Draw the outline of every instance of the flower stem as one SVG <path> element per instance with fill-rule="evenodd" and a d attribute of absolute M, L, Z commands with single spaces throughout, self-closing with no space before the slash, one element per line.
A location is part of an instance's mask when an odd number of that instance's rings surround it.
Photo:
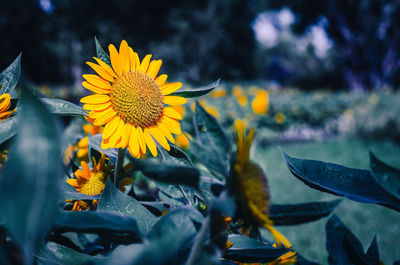
<path fill-rule="evenodd" d="M 204 249 L 203 245 L 206 240 L 206 239 L 211 222 L 210 215 L 208 215 L 205 219 L 199 232 L 196 237 L 196 239 L 194 243 L 186 263 L 185 265 L 195 265 L 198 258 L 202 253 L 203 248 Z"/>
<path fill-rule="evenodd" d="M 114 179 L 114 185 L 115 185 L 118 190 L 119 188 L 120 183 L 124 176 L 123 164 L 124 160 L 125 154 L 126 149 L 123 149 L 119 148 L 118 151 L 118 155 L 116 163 Z"/>

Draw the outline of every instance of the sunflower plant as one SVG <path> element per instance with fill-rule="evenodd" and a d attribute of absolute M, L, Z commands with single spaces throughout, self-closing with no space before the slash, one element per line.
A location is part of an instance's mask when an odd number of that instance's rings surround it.
<path fill-rule="evenodd" d="M 281 231 L 280 226 L 298 225 L 330 217 L 326 224 L 327 248 L 330 264 L 381 264 L 376 238 L 365 252 L 359 241 L 338 217 L 332 213 L 341 200 L 287 204 L 276 204 L 271 196 L 267 174 L 252 160 L 251 151 L 257 131 L 237 119 L 232 126 L 221 126 L 220 122 L 197 102 L 193 111 L 187 108 L 184 120 L 182 108 L 173 107 L 183 105 L 187 99 L 205 95 L 219 85 L 218 81 L 208 86 L 196 89 L 187 89 L 179 82 L 167 82 L 166 74 L 159 74 L 162 60 L 151 60 L 151 54 L 142 58 L 123 40 L 118 48 L 109 44 L 109 53 L 105 52 L 96 38 L 96 61 L 87 63 L 96 73 L 84 75 L 82 86 L 94 93 L 81 99 L 83 106 L 59 99 L 39 98 L 33 85 L 19 80 L 21 55 L 0 76 L 0 109 L 4 119 L 0 121 L 0 199 L 2 206 L 0 217 L 0 259 L 3 264 L 183 264 L 187 265 L 202 264 L 318 264 L 305 258 Z M 386 164 L 371 154 L 371 170 L 353 169 L 320 161 L 297 159 L 283 153 L 283 157 L 293 175 L 312 188 L 364 203 L 375 203 L 396 211 L 400 209 L 400 171 Z M 184 151 L 175 146 L 174 134 L 179 136 L 183 132 L 188 136 Z M 62 130 L 57 116 L 71 116 L 71 122 Z"/>

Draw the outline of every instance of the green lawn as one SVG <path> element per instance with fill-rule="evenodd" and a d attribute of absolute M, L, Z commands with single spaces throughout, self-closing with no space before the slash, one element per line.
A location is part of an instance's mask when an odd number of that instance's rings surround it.
<path fill-rule="evenodd" d="M 287 168 L 280 154 L 280 149 L 295 157 L 320 160 L 339 164 L 351 167 L 369 169 L 368 150 L 372 151 L 382 160 L 400 169 L 400 147 L 392 142 L 368 142 L 355 139 L 343 139 L 324 142 L 300 143 L 277 146 L 261 147 L 255 142 L 252 158 L 262 166 L 266 173 L 270 187 L 273 203 L 298 203 L 333 199 L 338 197 L 312 189 L 293 176 Z M 340 205 L 336 208 L 335 212 L 350 229 L 361 241 L 366 249 L 375 235 L 377 235 L 381 258 L 386 264 L 392 264 L 396 260 L 400 259 L 400 213 L 381 206 L 369 204 L 363 204 L 344 199 Z M 307 258 L 322 264 L 327 264 L 327 253 L 325 249 L 325 225 L 327 218 L 315 222 L 293 227 L 277 227 L 280 231 L 284 233 L 292 243 L 297 251 Z"/>

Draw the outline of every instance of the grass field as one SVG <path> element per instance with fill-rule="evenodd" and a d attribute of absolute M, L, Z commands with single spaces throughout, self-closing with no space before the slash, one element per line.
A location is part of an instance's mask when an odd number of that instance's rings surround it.
<path fill-rule="evenodd" d="M 277 146 L 262 147 L 256 143 L 252 156 L 263 168 L 266 172 L 270 187 L 273 203 L 298 203 L 334 199 L 338 197 L 312 189 L 293 176 L 287 168 L 285 163 L 280 154 L 280 149 L 295 157 L 320 160 L 339 164 L 351 167 L 369 169 L 368 150 L 372 151 L 382 160 L 400 169 L 400 146 L 389 141 L 379 142 L 364 141 L 356 139 L 341 139 L 324 142 L 316 142 L 300 143 Z M 358 203 L 344 198 L 342 202 L 334 211 L 350 229 L 361 241 L 366 250 L 375 234 L 377 235 L 382 261 L 386 264 L 392 264 L 396 260 L 400 259 L 400 214 L 387 208 L 375 205 Z M 280 231 L 284 233 L 292 243 L 297 251 L 309 259 L 327 265 L 327 253 L 325 249 L 325 226 L 327 218 L 315 222 L 298 226 L 284 227 L 279 227 Z"/>

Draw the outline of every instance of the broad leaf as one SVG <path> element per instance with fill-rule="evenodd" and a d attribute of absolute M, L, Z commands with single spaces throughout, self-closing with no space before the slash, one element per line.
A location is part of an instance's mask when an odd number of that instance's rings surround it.
<path fill-rule="evenodd" d="M 5 141 L 9 139 L 15 135 L 18 129 L 18 119 L 17 115 L 14 115 L 5 120 L 1 122 L 0 123 L 0 144 L 4 143 Z"/>
<path fill-rule="evenodd" d="M 53 242 L 49 242 L 40 249 L 36 255 L 39 264 L 58 264 L 62 265 L 66 264 L 71 265 L 84 265 L 99 264 L 100 262 L 104 262 L 107 258 L 100 256 L 92 256 L 78 252 L 59 244 Z"/>
<path fill-rule="evenodd" d="M 232 243 L 232 247 L 225 250 L 224 258 L 238 262 L 256 263 L 263 263 L 270 262 L 278 258 L 282 255 L 290 251 L 290 249 L 278 248 L 273 247 L 272 245 L 268 245 L 250 238 L 243 236 L 244 235 L 233 234 L 228 237 L 228 241 Z"/>
<path fill-rule="evenodd" d="M 274 225 L 292 225 L 305 223 L 315 221 L 319 219 L 329 215 L 340 202 L 342 200 L 332 200 L 334 201 L 322 202 L 318 202 L 295 204 L 272 204 L 270 210 L 269 215 L 270 219 L 274 222 Z"/>
<path fill-rule="evenodd" d="M 109 240 L 126 244 L 141 241 L 140 231 L 139 230 L 135 219 L 117 214 L 108 212 L 83 211 L 81 212 L 60 212 L 55 221 L 52 229 L 57 233 L 72 232 L 93 233 Z"/>
<path fill-rule="evenodd" d="M 4 71 L 0 73 L 0 85 L 1 83 L 0 91 L 0 95 L 6 93 L 11 93 L 17 84 L 20 77 L 21 67 L 21 54 L 19 54 L 19 56 L 15 59 L 13 63 L 7 67 Z"/>
<path fill-rule="evenodd" d="M 377 159 L 375 155 L 370 151 L 370 165 L 372 172 L 372 174 L 378 184 L 389 194 L 399 201 L 400 201 L 400 170 L 390 166 Z"/>
<path fill-rule="evenodd" d="M 147 234 L 153 226 L 157 221 L 158 219 L 135 199 L 127 195 L 116 189 L 113 183 L 108 179 L 104 190 L 101 196 L 97 211 L 100 212 L 112 212 L 120 215 L 134 218 L 137 222 L 138 228 L 142 235 Z"/>
<path fill-rule="evenodd" d="M 105 154 L 108 158 L 110 158 L 113 163 L 115 164 L 117 160 L 118 154 L 118 149 L 114 148 L 104 149 L 101 148 L 102 136 L 102 134 L 96 134 L 96 135 L 89 137 L 89 141 L 88 143 L 89 147 L 90 147 Z"/>
<path fill-rule="evenodd" d="M 20 120 L 18 128 L 18 135 L 10 152 L 10 156 L 0 178 L 0 186 L 1 216 L 24 252 L 24 262 L 31 265 L 32 253 L 49 228 L 55 214 L 58 200 L 59 158 L 59 151 L 57 131 L 53 119 L 41 101 L 33 96 L 27 87 L 22 87 L 21 103 L 23 110 L 17 115 Z"/>
<path fill-rule="evenodd" d="M 400 211 L 400 201 L 394 199 L 388 195 L 386 191 L 381 188 L 368 170 L 350 168 L 335 164 L 312 160 L 299 159 L 293 158 L 284 153 L 282 154 L 292 174 L 309 186 L 318 190 L 345 197 L 359 202 L 368 203 L 375 203 L 395 210 Z"/>
<path fill-rule="evenodd" d="M 219 85 L 220 79 L 217 80 L 217 81 L 207 86 L 198 88 L 183 89 L 179 89 L 179 90 L 171 94 L 171 95 L 176 96 L 181 96 L 187 98 L 199 97 L 206 94 L 210 92 L 214 89 Z"/>
<path fill-rule="evenodd" d="M 87 195 L 79 192 L 74 188 L 72 186 L 65 182 L 62 182 L 60 185 L 60 195 L 62 200 L 96 200 L 100 199 L 100 195 Z"/>
<path fill-rule="evenodd" d="M 89 115 L 84 111 L 82 107 L 76 105 L 70 102 L 59 99 L 41 98 L 42 101 L 46 106 L 52 114 L 66 116 L 76 116 L 80 117 Z"/>
<path fill-rule="evenodd" d="M 111 66 L 111 61 L 109 56 L 104 50 L 99 42 L 95 36 L 95 40 L 96 48 L 97 58 L 101 60 L 110 66 Z"/>

